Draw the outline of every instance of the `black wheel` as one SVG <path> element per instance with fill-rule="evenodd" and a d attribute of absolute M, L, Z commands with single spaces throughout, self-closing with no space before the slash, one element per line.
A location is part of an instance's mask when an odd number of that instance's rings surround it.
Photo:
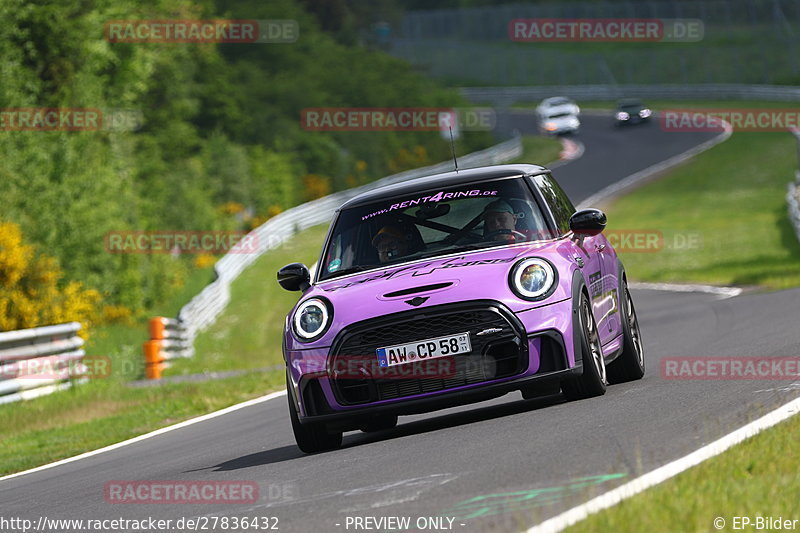
<path fill-rule="evenodd" d="M 578 320 L 575 326 L 581 329 L 581 353 L 583 365 L 583 375 L 561 382 L 561 390 L 567 400 L 577 400 L 602 395 L 606 392 L 607 382 L 606 369 L 596 325 L 589 300 L 585 293 L 581 292 L 579 307 Z"/>
<path fill-rule="evenodd" d="M 626 283 L 623 280 L 620 308 L 623 331 L 623 351 L 613 362 L 608 365 L 608 379 L 610 383 L 618 383 L 640 379 L 644 376 L 645 366 L 640 329 L 634 305 Z"/>
<path fill-rule="evenodd" d="M 375 432 L 392 429 L 398 424 L 398 415 L 378 415 L 363 423 L 360 429 L 364 432 Z"/>
<path fill-rule="evenodd" d="M 287 377 L 287 394 L 289 410 L 292 427 L 296 442 L 301 451 L 308 453 L 314 453 L 332 450 L 341 446 L 342 440 L 342 432 L 329 432 L 324 425 L 316 423 L 306 424 L 300 424 L 296 408 L 293 400 L 289 382 Z"/>

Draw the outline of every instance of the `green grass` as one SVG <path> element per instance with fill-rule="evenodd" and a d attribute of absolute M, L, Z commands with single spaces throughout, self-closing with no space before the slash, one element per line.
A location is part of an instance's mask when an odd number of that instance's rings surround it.
<path fill-rule="evenodd" d="M 558 160 L 561 149 L 561 143 L 556 137 L 544 136 L 524 135 L 522 139 L 523 147 L 523 154 L 518 158 L 510 162 L 513 163 L 526 163 L 544 165 L 551 163 Z"/>
<path fill-rule="evenodd" d="M 181 307 L 213 280 L 212 266 L 204 269 L 192 269 L 187 276 L 183 286 L 162 303 L 142 316 L 137 317 L 128 323 L 118 323 L 99 326 L 92 330 L 91 335 L 84 348 L 87 354 L 94 357 L 106 357 L 110 359 L 113 378 L 120 383 L 141 378 L 144 371 L 142 349 L 142 345 L 148 336 L 148 319 L 153 316 L 161 316 L 172 317 L 176 316 Z"/>
<path fill-rule="evenodd" d="M 609 230 L 660 231 L 664 237 L 664 246 L 656 252 L 620 251 L 629 277 L 635 280 L 663 282 L 696 282 L 725 285 L 763 286 L 774 290 L 800 285 L 800 247 L 788 217 L 785 199 L 787 183 L 793 179 L 797 161 L 794 138 L 789 133 L 757 133 L 736 133 L 727 141 L 698 156 L 666 177 L 646 185 L 619 199 L 607 207 Z M 696 238 L 696 245 L 686 245 L 690 238 Z"/>
<path fill-rule="evenodd" d="M 285 244 L 263 256 L 237 278 L 231 288 L 231 302 L 226 310 L 212 326 L 200 334 L 195 344 L 195 357 L 177 362 L 165 375 L 239 369 L 253 369 L 282 363 L 281 346 L 281 337 L 286 314 L 297 301 L 301 293 L 282 290 L 276 280 L 276 271 L 290 262 L 301 262 L 310 266 L 317 260 L 328 226 L 317 226 L 297 235 Z"/>
<path fill-rule="evenodd" d="M 109 381 L 86 384 L 57 394 L 0 408 L 0 426 L 4 429 L 0 442 L 0 475 L 16 472 L 115 443 L 183 420 L 232 405 L 283 387 L 283 372 L 267 373 L 253 373 L 230 379 L 193 384 L 176 384 L 144 389 L 132 389 Z"/>
<path fill-rule="evenodd" d="M 800 498 L 800 473 L 797 468 L 796 454 L 786 451 L 796 449 L 796 438 L 800 430 L 800 417 L 795 417 L 767 430 L 715 457 L 611 508 L 591 516 L 566 530 L 568 533 L 635 532 L 715 531 L 713 520 L 720 516 L 727 522 L 723 531 L 734 531 L 733 516 L 799 518 L 797 503 Z M 755 531 L 755 527 L 751 526 L 740 530 Z"/>
<path fill-rule="evenodd" d="M 236 377 L 199 383 L 164 384 L 151 388 L 129 388 L 124 383 L 142 376 L 142 343 L 147 337 L 146 323 L 140 322 L 130 325 L 115 325 L 98 328 L 87 347 L 87 355 L 109 357 L 112 374 L 63 392 L 28 401 L 0 406 L 0 475 L 30 468 L 114 443 L 196 416 L 229 406 L 284 387 L 284 371 L 250 372 Z M 296 235 L 289 243 L 261 257 L 232 284 L 232 301 L 220 320 L 197 339 L 195 359 L 179 360 L 167 374 L 200 372 L 208 370 L 253 369 L 281 362 L 280 339 L 284 317 L 300 294 L 284 291 L 276 282 L 275 273 L 280 266 L 293 261 L 304 261 L 309 264 L 316 260 L 324 234 L 324 227 L 316 227 Z M 196 278 L 188 282 L 184 300 L 197 293 L 209 280 L 210 271 L 200 271 Z M 173 317 L 181 305 L 178 294 L 155 313 Z"/>

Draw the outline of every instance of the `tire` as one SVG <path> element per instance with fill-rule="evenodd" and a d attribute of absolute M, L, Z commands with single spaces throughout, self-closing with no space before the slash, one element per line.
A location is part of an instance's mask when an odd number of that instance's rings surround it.
<path fill-rule="evenodd" d="M 292 394 L 289 381 L 287 376 L 287 392 L 288 404 L 292 428 L 296 442 L 301 451 L 305 453 L 315 453 L 327 451 L 339 448 L 342 442 L 342 432 L 328 432 L 325 426 L 318 423 L 300 424 L 298 414 L 292 398 Z"/>
<path fill-rule="evenodd" d="M 561 382 L 561 389 L 565 398 L 570 401 L 603 395 L 606 391 L 607 385 L 606 369 L 596 324 L 588 298 L 585 293 L 581 290 L 578 311 L 578 318 L 573 327 L 579 327 L 581 331 L 580 340 L 580 349 L 583 365 L 583 372 L 581 376 Z"/>
<path fill-rule="evenodd" d="M 398 424 L 398 415 L 377 415 L 364 423 L 361 427 L 361 431 L 368 433 L 382 431 L 392 429 Z"/>
<path fill-rule="evenodd" d="M 642 340 L 636 311 L 625 280 L 622 278 L 621 288 L 622 302 L 620 302 L 620 309 L 623 333 L 623 345 L 622 352 L 613 362 L 608 365 L 608 377 L 609 383 L 619 383 L 641 379 L 645 372 L 645 366 Z"/>

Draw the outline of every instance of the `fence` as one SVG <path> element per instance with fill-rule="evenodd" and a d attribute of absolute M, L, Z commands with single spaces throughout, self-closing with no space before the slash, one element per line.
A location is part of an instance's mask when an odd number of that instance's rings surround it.
<path fill-rule="evenodd" d="M 369 184 L 332 194 L 288 210 L 274 217 L 251 232 L 252 242 L 256 243 L 257 250 L 252 253 L 228 253 L 217 262 L 215 268 L 216 279 L 179 311 L 177 324 L 181 330 L 181 342 L 186 343 L 191 347 L 198 333 L 213 323 L 230 300 L 230 285 L 244 269 L 269 250 L 276 248 L 295 233 L 330 221 L 335 211 L 347 200 L 363 192 L 376 187 L 452 170 L 453 163 L 449 161 L 392 175 Z M 523 152 L 521 137 L 516 137 L 484 150 L 458 158 L 459 167 L 463 169 L 506 162 L 520 156 Z M 145 343 L 146 364 L 149 356 L 153 366 L 163 365 L 164 360 L 158 361 L 157 350 L 152 344 L 149 349 Z M 156 376 L 159 370 L 153 370 L 151 375 Z"/>
<path fill-rule="evenodd" d="M 615 100 L 623 97 L 674 100 L 695 99 L 746 99 L 776 101 L 800 101 L 800 87 L 792 86 L 747 85 L 735 84 L 703 84 L 691 86 L 673 85 L 612 85 L 528 86 L 522 87 L 465 87 L 460 90 L 465 97 L 475 103 L 490 104 L 500 107 L 507 107 L 519 102 L 535 102 L 544 98 L 559 95 L 567 96 L 577 100 Z"/>
<path fill-rule="evenodd" d="M 73 383 L 85 381 L 88 370 L 83 363 L 85 353 L 82 347 L 84 341 L 76 334 L 81 328 L 81 324 L 76 322 L 0 333 L 0 404 L 29 399 L 41 396 L 70 387 Z"/>
<path fill-rule="evenodd" d="M 800 82 L 800 3 L 795 0 L 672 0 L 640 1 L 617 1 L 513 3 L 480 7 L 413 10 L 390 22 L 384 46 L 390 53 L 407 61 L 428 75 L 463 85 L 522 85 L 609 84 L 792 83 Z M 687 43 L 613 43 L 595 42 L 561 43 L 519 43 L 510 41 L 508 30 L 511 20 L 537 18 L 600 19 L 695 19 L 703 22 L 704 33 L 702 41 Z"/>
<path fill-rule="evenodd" d="M 791 129 L 792 132 L 795 137 L 797 143 L 798 169 L 795 173 L 795 181 L 789 183 L 788 187 L 787 198 L 789 217 L 793 226 L 799 242 L 800 240 L 800 129 Z"/>

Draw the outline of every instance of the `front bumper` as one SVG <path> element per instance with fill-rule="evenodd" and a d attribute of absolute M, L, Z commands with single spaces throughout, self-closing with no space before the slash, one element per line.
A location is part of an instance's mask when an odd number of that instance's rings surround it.
<path fill-rule="evenodd" d="M 538 389 L 556 392 L 558 383 L 583 371 L 575 362 L 572 329 L 572 300 L 564 300 L 514 313 L 496 301 L 474 301 L 418 310 L 380 318 L 349 330 L 341 332 L 332 348 L 291 352 L 286 354 L 293 391 L 292 397 L 297 401 L 300 422 L 319 422 L 358 425 L 357 421 L 379 414 L 416 414 L 491 399 L 519 389 Z M 475 331 L 486 326 L 486 320 L 475 320 L 471 330 L 474 352 L 494 359 L 492 347 L 507 351 L 517 345 L 519 361 L 513 364 L 514 358 L 504 357 L 504 363 L 492 365 L 493 373 L 472 379 L 433 379 L 383 381 L 376 388 L 371 380 L 362 401 L 353 401 L 353 395 L 343 397 L 344 381 L 332 377 L 331 362 L 336 361 L 341 347 L 354 338 L 361 340 L 361 332 L 373 333 L 384 342 L 381 330 L 385 322 L 397 324 L 399 332 L 413 331 L 413 339 L 423 339 L 428 333 L 419 329 L 419 324 L 423 323 L 444 335 L 448 333 L 446 323 L 441 316 L 460 312 L 458 324 L 451 327 L 464 331 L 471 323 L 462 316 L 464 309 L 471 311 L 490 309 L 505 320 L 511 331 L 498 335 L 493 342 L 481 342 L 482 337 L 475 337 Z M 347 353 L 354 353 L 353 344 L 363 353 L 374 352 L 374 346 L 365 348 L 363 342 L 350 342 Z M 402 320 L 419 316 L 423 318 L 410 325 Z M 406 390 L 405 395 L 397 395 L 398 390 Z"/>
<path fill-rule="evenodd" d="M 407 398 L 393 403 L 365 406 L 345 411 L 331 411 L 318 414 L 300 416 L 300 423 L 324 423 L 335 429 L 342 430 L 358 429 L 365 420 L 380 415 L 414 415 L 489 400 L 523 388 L 535 388 L 543 392 L 557 393 L 561 381 L 580 375 L 583 367 L 579 366 L 573 368 L 514 378 L 500 382 L 486 383 L 456 390 L 449 390 L 432 396 Z"/>

